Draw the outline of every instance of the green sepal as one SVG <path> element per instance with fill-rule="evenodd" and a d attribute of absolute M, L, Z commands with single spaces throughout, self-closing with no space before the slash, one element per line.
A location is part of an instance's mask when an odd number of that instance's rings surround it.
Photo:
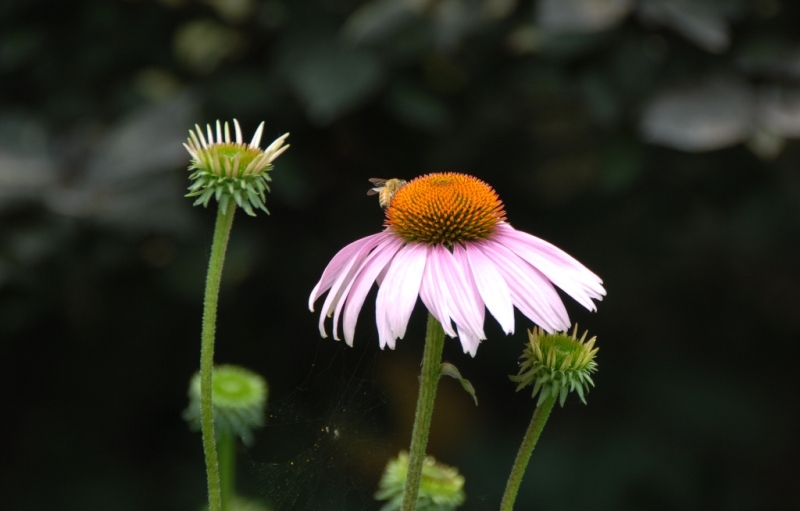
<path fill-rule="evenodd" d="M 190 183 L 186 197 L 197 197 L 193 205 L 207 207 L 213 197 L 221 205 L 227 205 L 230 198 L 250 216 L 256 216 L 256 209 L 269 214 L 266 204 L 266 195 L 270 190 L 268 183 L 271 179 L 267 172 L 273 168 L 271 164 L 260 173 L 237 176 L 221 176 L 205 169 L 189 169 L 194 171 L 190 176 Z"/>
<path fill-rule="evenodd" d="M 214 189 L 209 188 L 200 192 L 199 190 L 196 194 L 187 195 L 187 197 L 200 194 L 200 195 L 193 205 L 196 206 L 201 204 L 206 208 L 210 199 L 214 193 Z"/>

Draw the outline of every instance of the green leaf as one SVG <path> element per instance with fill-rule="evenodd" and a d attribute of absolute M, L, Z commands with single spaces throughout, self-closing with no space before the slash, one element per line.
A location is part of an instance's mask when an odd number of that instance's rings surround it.
<path fill-rule="evenodd" d="M 474 400 L 476 407 L 478 402 L 474 387 L 469 380 L 463 378 L 456 366 L 450 363 L 446 362 L 441 364 L 440 372 L 440 376 L 449 376 L 458 380 L 466 392 L 470 394 Z"/>

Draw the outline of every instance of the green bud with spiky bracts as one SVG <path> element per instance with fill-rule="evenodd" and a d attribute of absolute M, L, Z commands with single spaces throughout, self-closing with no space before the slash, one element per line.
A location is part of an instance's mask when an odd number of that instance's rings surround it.
<path fill-rule="evenodd" d="M 263 426 L 268 391 L 266 382 L 261 376 L 247 369 L 233 365 L 214 366 L 212 377 L 212 403 L 215 431 L 218 438 L 225 434 L 235 437 L 240 437 L 246 445 L 252 442 L 252 430 Z M 200 378 L 198 373 L 192 378 L 189 389 L 190 404 L 184 413 L 184 417 L 193 429 L 200 430 Z"/>
<path fill-rule="evenodd" d="M 426 456 L 423 464 L 422 477 L 416 507 L 416 511 L 453 511 L 465 501 L 465 495 L 463 490 L 464 482 L 464 477 L 458 473 L 458 469 L 438 462 L 431 456 Z M 408 453 L 404 451 L 399 453 L 398 457 L 389 461 L 379 484 L 379 489 L 374 496 L 378 500 L 388 501 L 379 511 L 396 511 L 401 508 L 408 467 Z"/>
<path fill-rule="evenodd" d="M 262 121 L 249 145 L 243 142 L 241 130 L 238 121 L 234 119 L 235 136 L 232 141 L 228 123 L 224 123 L 224 137 L 222 124 L 216 121 L 216 136 L 208 124 L 205 137 L 202 130 L 197 124 L 184 146 L 192 157 L 189 192 L 186 197 L 198 197 L 193 204 L 207 206 L 212 197 L 216 199 L 223 211 L 227 210 L 228 203 L 231 199 L 250 216 L 255 216 L 255 210 L 259 209 L 267 213 L 265 192 L 269 192 L 270 172 L 274 160 L 290 146 L 283 145 L 288 133 L 278 138 L 263 151 L 259 147 L 264 125 Z"/>
<path fill-rule="evenodd" d="M 585 405 L 585 395 L 594 383 L 590 375 L 597 370 L 595 356 L 599 348 L 594 348 L 596 336 L 586 341 L 587 331 L 579 340 L 577 336 L 577 324 L 571 335 L 564 332 L 546 333 L 539 326 L 529 331 L 529 340 L 521 357 L 519 375 L 509 377 L 518 384 L 517 391 L 532 385 L 532 397 L 539 395 L 537 406 L 551 396 L 557 397 L 562 408 L 569 392 L 575 391 Z"/>

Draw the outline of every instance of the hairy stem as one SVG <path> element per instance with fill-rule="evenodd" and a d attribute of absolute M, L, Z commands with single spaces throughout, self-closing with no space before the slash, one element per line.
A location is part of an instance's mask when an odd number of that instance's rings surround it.
<path fill-rule="evenodd" d="M 415 511 L 421 482 L 423 465 L 431 422 L 436 391 L 441 372 L 441 361 L 444 344 L 444 332 L 441 325 L 433 315 L 429 314 L 420 381 L 420 386 L 410 448 L 406 483 L 404 490 L 401 511 Z"/>
<path fill-rule="evenodd" d="M 201 427 L 207 474 L 207 481 L 209 501 L 209 511 L 221 511 L 222 507 L 219 467 L 215 438 L 212 401 L 212 376 L 218 297 L 224 260 L 236 206 L 234 201 L 229 201 L 226 209 L 218 209 L 206 283 L 202 329 L 200 367 L 201 389 Z"/>
<path fill-rule="evenodd" d="M 534 448 L 556 401 L 557 395 L 549 397 L 536 408 L 517 455 L 502 498 L 500 508 L 501 511 L 512 511 L 523 476 Z"/>

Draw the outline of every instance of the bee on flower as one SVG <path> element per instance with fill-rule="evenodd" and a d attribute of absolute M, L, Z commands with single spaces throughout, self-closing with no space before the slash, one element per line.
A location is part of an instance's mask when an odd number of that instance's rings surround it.
<path fill-rule="evenodd" d="M 319 321 L 320 334 L 326 338 L 325 318 L 333 315 L 333 335 L 338 341 L 340 317 L 345 341 L 352 346 L 357 318 L 372 284 L 377 282 L 376 317 L 380 346 L 394 348 L 397 338 L 404 338 L 409 319 L 418 297 L 451 338 L 459 337 L 464 352 L 474 356 L 481 341 L 486 339 L 483 326 L 487 308 L 508 335 L 514 332 L 514 306 L 547 332 L 565 331 L 571 324 L 556 285 L 590 311 L 596 310 L 594 300 L 601 300 L 606 293 L 600 278 L 564 251 L 541 239 L 513 228 L 507 221 L 503 205 L 496 192 L 486 183 L 470 175 L 448 172 L 427 174 L 410 181 L 392 191 L 385 205 L 385 230 L 349 244 L 333 257 L 309 297 L 309 309 L 327 291 Z M 387 188 L 377 186 L 375 194 Z"/>
<path fill-rule="evenodd" d="M 385 210 L 389 205 L 396 192 L 403 186 L 407 184 L 407 181 L 395 178 L 389 180 L 378 178 L 372 178 L 368 180 L 375 186 L 368 191 L 367 195 L 379 195 L 379 205 Z"/>

